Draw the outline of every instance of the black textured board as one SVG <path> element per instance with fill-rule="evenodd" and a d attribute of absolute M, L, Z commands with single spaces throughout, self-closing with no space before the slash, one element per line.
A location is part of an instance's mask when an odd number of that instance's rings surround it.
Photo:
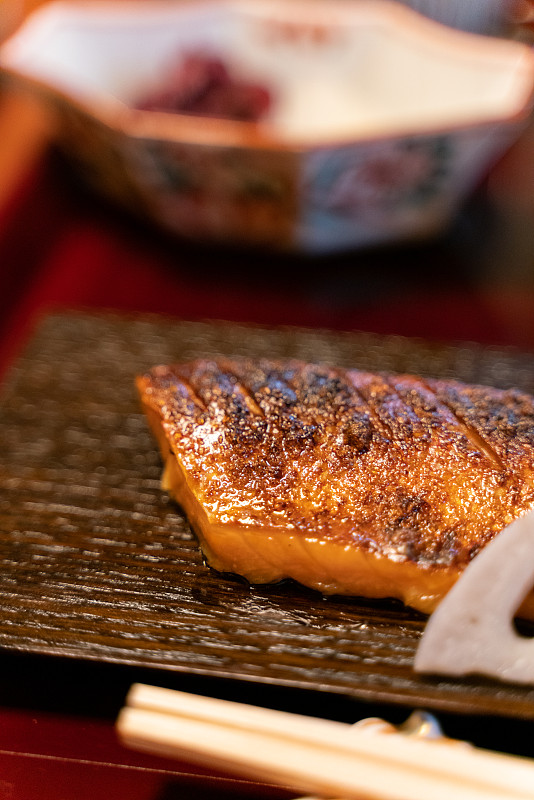
<path fill-rule="evenodd" d="M 284 357 L 289 356 L 347 366 L 445 376 L 506 387 L 514 385 L 534 393 L 534 359 L 531 355 L 472 346 L 440 347 L 400 338 L 291 329 L 274 330 L 220 323 L 188 323 L 151 317 L 127 318 L 108 315 L 63 314 L 47 317 L 11 372 L 2 392 L 0 426 L 0 644 L 5 651 L 46 654 L 330 692 L 370 701 L 425 707 L 452 712 L 534 719 L 534 691 L 481 679 L 451 680 L 417 676 L 411 665 L 426 619 L 396 603 L 327 598 L 289 582 L 274 586 L 252 587 L 237 578 L 215 573 L 203 563 L 196 540 L 180 510 L 160 489 L 161 460 L 135 396 L 134 376 L 155 364 L 218 354 Z"/>

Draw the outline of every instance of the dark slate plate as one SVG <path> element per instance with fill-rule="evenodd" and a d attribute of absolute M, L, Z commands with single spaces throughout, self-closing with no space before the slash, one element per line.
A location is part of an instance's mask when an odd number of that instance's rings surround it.
<path fill-rule="evenodd" d="M 46 319 L 4 386 L 0 418 L 0 647 L 7 651 L 59 656 L 331 692 L 365 700 L 465 713 L 534 719 L 534 690 L 473 679 L 462 681 L 420 677 L 412 671 L 413 658 L 425 619 L 398 604 L 327 598 L 290 583 L 267 587 L 250 587 L 234 577 L 216 574 L 203 564 L 195 538 L 181 512 L 159 488 L 160 464 L 157 450 L 139 410 L 133 384 L 135 374 L 157 363 L 219 353 L 300 357 L 345 365 L 446 376 L 503 386 L 516 385 L 534 393 L 534 359 L 529 355 L 471 347 L 437 347 L 406 339 L 291 329 L 273 330 L 212 323 L 179 323 L 158 318 L 127 319 L 111 316 L 64 314 Z"/>

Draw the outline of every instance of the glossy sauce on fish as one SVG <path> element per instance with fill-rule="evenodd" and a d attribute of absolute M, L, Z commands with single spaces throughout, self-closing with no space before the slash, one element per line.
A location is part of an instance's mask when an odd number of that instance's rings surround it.
<path fill-rule="evenodd" d="M 525 393 L 413 376 L 363 372 L 294 361 L 220 359 L 157 367 L 136 380 L 142 404 L 166 462 L 162 484 L 184 508 L 210 565 L 220 571 L 238 573 L 254 584 L 292 578 L 325 594 L 356 595 L 373 598 L 392 597 L 429 614 L 476 553 L 505 526 L 534 504 L 534 399 Z"/>

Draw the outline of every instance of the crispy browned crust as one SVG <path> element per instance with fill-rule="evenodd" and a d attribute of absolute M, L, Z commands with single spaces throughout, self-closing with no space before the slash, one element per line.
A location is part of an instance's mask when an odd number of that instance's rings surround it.
<path fill-rule="evenodd" d="M 412 580 L 424 574 L 416 595 L 425 596 L 424 582 L 437 584 L 442 594 L 479 549 L 511 521 L 534 504 L 534 399 L 517 391 L 465 385 L 455 381 L 425 380 L 414 376 L 376 374 L 301 363 L 220 359 L 157 367 L 137 381 L 140 395 L 171 471 L 168 487 L 190 514 L 208 556 L 217 568 L 234 570 L 254 580 L 271 580 L 288 575 L 324 591 L 400 597 L 427 612 L 437 602 L 415 602 L 395 585 L 394 570 Z M 306 579 L 312 563 L 321 558 L 321 548 L 327 553 L 328 575 Z M 346 580 L 350 552 L 367 573 L 366 579 Z M 274 569 L 246 569 L 246 560 L 254 561 L 255 546 Z M 275 570 L 276 536 L 287 553 Z M 368 588 L 376 569 L 376 593 Z M 291 546 L 297 566 L 291 571 Z"/>

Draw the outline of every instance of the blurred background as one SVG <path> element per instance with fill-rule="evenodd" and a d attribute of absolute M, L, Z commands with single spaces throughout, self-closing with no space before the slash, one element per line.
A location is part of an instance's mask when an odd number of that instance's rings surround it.
<path fill-rule="evenodd" d="M 216 252 L 179 241 L 135 220 L 83 186 L 56 145 L 57 119 L 33 94 L 2 80 L 0 87 L 0 308 L 2 363 L 7 364 L 35 315 L 55 307 L 100 307 L 169 313 L 184 318 L 216 318 L 272 324 L 307 325 L 425 337 L 434 340 L 472 340 L 494 345 L 512 345 L 529 349 L 534 346 L 534 192 L 534 129 L 530 123 L 515 143 L 467 197 L 461 210 L 444 233 L 427 243 L 352 250 L 331 256 L 310 258 L 230 249 Z M 465 3 L 454 0 L 413 0 L 412 7 L 458 28 L 531 42 L 530 3 L 493 0 Z M 6 40 L 44 0 L 2 0 L 0 34 Z"/>

